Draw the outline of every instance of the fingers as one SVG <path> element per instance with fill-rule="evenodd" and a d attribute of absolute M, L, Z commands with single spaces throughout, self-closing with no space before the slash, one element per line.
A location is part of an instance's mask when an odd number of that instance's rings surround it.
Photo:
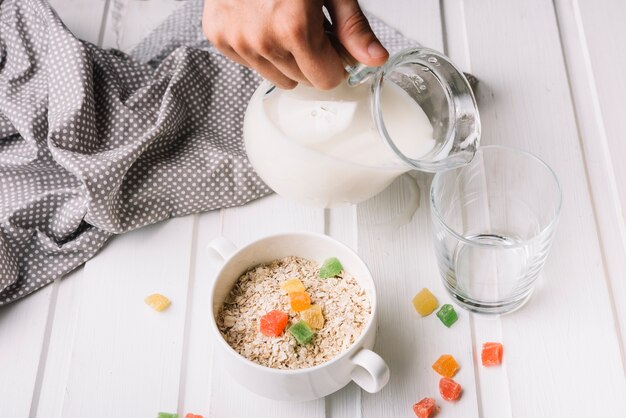
<path fill-rule="evenodd" d="M 283 16 L 277 23 L 275 30 L 276 41 L 269 45 L 263 56 L 272 62 L 287 75 L 298 82 L 303 82 L 320 89 L 330 89 L 337 86 L 344 78 L 344 72 L 342 63 L 336 51 L 331 45 L 324 31 L 324 19 L 321 2 L 317 6 L 315 1 L 306 0 L 300 7 L 287 16 Z M 283 49 L 282 54 L 276 53 L 276 49 Z"/>
<path fill-rule="evenodd" d="M 298 82 L 306 81 L 306 79 L 297 66 L 290 53 L 287 60 L 277 60 L 282 62 L 279 68 L 266 58 L 258 54 L 254 53 L 252 49 L 246 47 L 240 43 L 237 50 L 228 44 L 223 44 L 215 45 L 217 49 L 230 59 L 235 62 L 244 66 L 255 69 L 263 77 L 279 87 L 283 89 L 292 89 L 296 86 Z M 289 58 L 294 62 L 289 63 Z"/>
<path fill-rule="evenodd" d="M 238 63 L 252 68 L 281 88 L 292 88 L 299 83 L 306 83 L 320 89 L 332 89 L 346 79 L 342 59 L 324 31 L 323 0 L 205 0 L 203 18 L 203 30 L 207 38 L 226 56 Z M 338 39 L 356 59 L 368 65 L 381 65 L 387 58 L 387 53 L 377 41 L 360 9 L 356 0 L 327 0 Z"/>
<path fill-rule="evenodd" d="M 332 46 L 320 25 L 320 33 L 316 35 L 316 39 L 312 41 L 312 44 L 306 44 L 296 48 L 294 52 L 294 56 L 297 64 L 303 73 L 313 86 L 319 89 L 326 90 L 332 89 L 341 83 L 345 78 L 345 73 L 342 61 L 337 52 Z"/>
<path fill-rule="evenodd" d="M 277 69 L 281 71 L 285 75 L 292 80 L 296 81 L 298 83 L 302 83 L 307 85 L 311 85 L 310 81 L 307 78 L 303 73 L 295 59 L 295 57 L 289 51 L 285 51 L 280 54 L 275 54 L 269 57 L 264 57 L 273 63 Z"/>
<path fill-rule="evenodd" d="M 237 63 L 246 67 L 250 67 L 250 64 L 244 59 L 235 52 L 231 47 L 223 46 L 220 48 L 219 49 L 216 45 L 216 48 L 224 55 L 233 61 Z"/>
<path fill-rule="evenodd" d="M 259 55 L 248 57 L 247 61 L 251 63 L 251 67 L 258 71 L 263 77 L 269 80 L 277 86 L 283 89 L 291 89 L 295 88 L 298 82 L 290 78 L 286 75 L 271 62 L 265 58 Z"/>
<path fill-rule="evenodd" d="M 389 55 L 386 50 L 377 39 L 366 18 L 359 6 L 357 0 L 328 0 L 326 4 L 331 16 L 336 35 L 340 42 L 353 57 L 358 61 L 369 66 L 375 66 L 382 65 L 387 59 Z"/>

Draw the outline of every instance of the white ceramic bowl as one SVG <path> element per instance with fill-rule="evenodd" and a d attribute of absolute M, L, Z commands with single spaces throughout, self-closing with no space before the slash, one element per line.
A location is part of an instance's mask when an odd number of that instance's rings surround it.
<path fill-rule="evenodd" d="M 251 391 L 265 397 L 278 400 L 301 401 L 320 398 L 339 390 L 353 380 L 365 390 L 371 393 L 379 391 L 389 381 L 389 369 L 383 359 L 371 350 L 374 345 L 376 331 L 377 303 L 374 283 L 366 264 L 348 247 L 325 235 L 304 232 L 275 235 L 260 239 L 240 249 L 224 238 L 218 238 L 209 245 L 211 258 L 216 262 L 223 263 L 212 286 L 210 297 L 211 311 L 210 326 L 216 342 L 217 352 L 221 360 L 234 379 Z M 348 272 L 355 277 L 370 299 L 372 313 L 362 333 L 350 348 L 327 362 L 310 368 L 290 370 L 275 369 L 259 365 L 241 356 L 225 341 L 216 324 L 216 317 L 224 301 L 238 277 L 251 267 L 287 256 L 296 256 L 320 262 L 330 257 L 337 257 Z"/>

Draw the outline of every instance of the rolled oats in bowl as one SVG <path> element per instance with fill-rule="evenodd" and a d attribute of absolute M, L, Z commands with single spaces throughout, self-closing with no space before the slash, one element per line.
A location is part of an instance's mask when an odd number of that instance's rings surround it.
<path fill-rule="evenodd" d="M 218 314 L 217 325 L 226 342 L 236 351 L 246 358 L 263 366 L 279 369 L 298 369 L 316 366 L 330 360 L 348 349 L 357 339 L 366 327 L 371 314 L 370 300 L 355 278 L 343 269 L 332 277 L 323 278 L 339 264 L 338 259 L 329 260 L 328 265 L 320 266 L 314 261 L 290 256 L 251 268 L 238 278 Z"/>

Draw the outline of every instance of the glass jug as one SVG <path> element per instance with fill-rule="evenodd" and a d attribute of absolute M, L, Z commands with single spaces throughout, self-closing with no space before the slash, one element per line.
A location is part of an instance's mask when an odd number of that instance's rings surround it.
<path fill-rule="evenodd" d="M 324 91 L 301 85 L 292 90 L 281 90 L 265 80 L 253 94 L 245 114 L 243 131 L 245 147 L 252 165 L 263 180 L 278 194 L 316 207 L 330 207 L 361 202 L 381 192 L 398 176 L 410 170 L 434 172 L 455 168 L 468 163 L 474 156 L 480 138 L 480 121 L 475 99 L 466 77 L 447 57 L 431 49 L 418 47 L 404 50 L 392 56 L 385 65 L 377 68 L 358 66 L 347 68 L 349 76 L 343 84 L 332 90 Z"/>

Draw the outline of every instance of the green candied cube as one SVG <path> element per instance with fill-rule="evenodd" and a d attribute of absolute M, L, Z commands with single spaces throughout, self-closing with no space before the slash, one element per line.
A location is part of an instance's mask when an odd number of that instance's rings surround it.
<path fill-rule="evenodd" d="M 176 413 L 159 412 L 157 418 L 178 418 L 178 414 Z"/>
<path fill-rule="evenodd" d="M 309 325 L 305 321 L 301 320 L 288 328 L 289 333 L 294 336 L 299 344 L 304 345 L 310 343 L 313 338 L 315 334 Z"/>
<path fill-rule="evenodd" d="M 451 304 L 444 304 L 436 314 L 437 316 L 445 326 L 449 328 L 451 325 L 457 321 L 458 317 L 456 312 Z"/>
<path fill-rule="evenodd" d="M 320 269 L 319 276 L 321 278 L 327 278 L 334 277 L 340 274 L 343 268 L 340 262 L 335 256 L 324 261 L 323 265 Z"/>

